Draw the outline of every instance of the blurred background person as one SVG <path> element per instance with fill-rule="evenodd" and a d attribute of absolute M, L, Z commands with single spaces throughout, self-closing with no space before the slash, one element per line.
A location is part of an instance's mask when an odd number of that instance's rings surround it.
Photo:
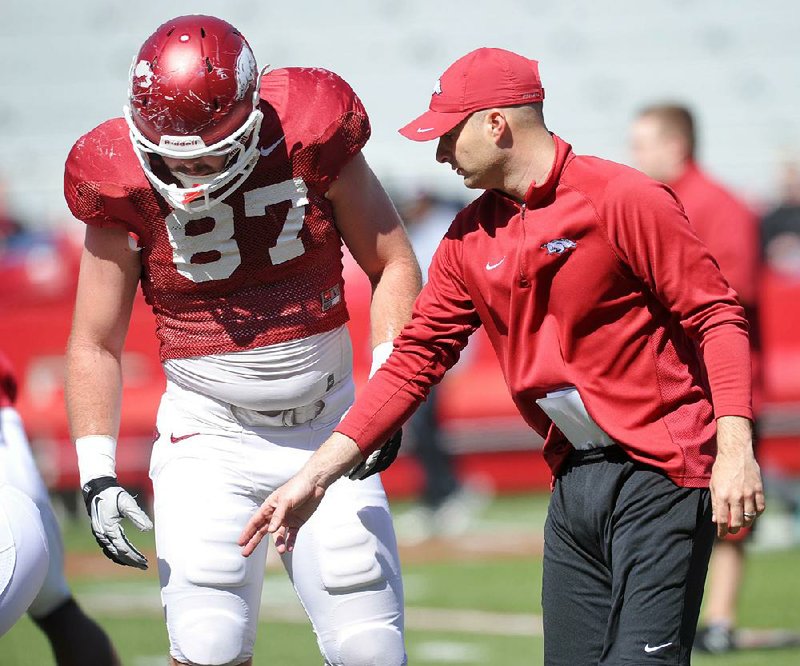
<path fill-rule="evenodd" d="M 696 233 L 711 251 L 727 280 L 737 292 L 750 326 L 751 351 L 754 364 L 753 381 L 753 397 L 756 420 L 753 429 L 754 449 L 758 441 L 757 417 L 761 391 L 758 368 L 760 346 L 758 321 L 759 249 L 758 219 L 745 203 L 702 169 L 697 162 L 697 132 L 693 112 L 685 105 L 664 102 L 647 106 L 639 111 L 632 124 L 630 141 L 634 165 L 649 176 L 670 186 L 678 196 Z M 726 652 L 735 648 L 736 611 L 745 562 L 745 542 L 752 534 L 752 528 L 745 528 L 716 541 L 710 564 L 704 609 L 694 646 L 695 650 L 714 653 Z"/>
<path fill-rule="evenodd" d="M 490 490 L 475 482 L 463 482 L 459 477 L 454 458 L 446 447 L 439 411 L 440 385 L 436 385 L 406 425 L 405 431 L 409 438 L 410 452 L 420 467 L 423 483 L 419 505 L 399 515 L 395 522 L 399 540 L 407 546 L 436 536 L 451 537 L 463 534 L 490 500 Z M 423 284 L 427 281 L 427 272 L 435 251 L 464 202 L 446 197 L 426 188 L 417 188 L 411 195 L 398 201 L 398 209 L 405 224 L 422 272 Z M 461 364 L 468 364 L 469 348 L 462 355 Z"/>
<path fill-rule="evenodd" d="M 26 611 L 48 639 L 58 666 L 112 666 L 119 663 L 107 634 L 84 613 L 73 597 L 64 575 L 64 549 L 60 529 L 53 511 L 47 490 L 37 468 L 18 413 L 14 407 L 17 393 L 17 386 L 10 362 L 0 350 L 0 636 Z"/>
<path fill-rule="evenodd" d="M 800 164 L 790 161 L 783 164 L 780 171 L 780 202 L 761 219 L 761 242 L 764 261 L 769 267 L 784 275 L 800 278 Z"/>
<path fill-rule="evenodd" d="M 32 500 L 8 483 L 0 481 L 0 636 L 4 635 L 23 615 L 40 590 L 48 569 L 49 553 L 40 514 Z"/>

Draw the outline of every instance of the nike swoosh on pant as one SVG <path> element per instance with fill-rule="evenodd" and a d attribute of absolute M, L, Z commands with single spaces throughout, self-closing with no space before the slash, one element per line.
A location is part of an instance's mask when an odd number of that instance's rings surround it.
<path fill-rule="evenodd" d="M 647 653 L 651 653 L 655 652 L 672 645 L 672 641 L 667 643 L 650 647 L 649 643 L 645 645 L 644 650 Z"/>
<path fill-rule="evenodd" d="M 201 433 L 196 432 L 195 433 L 191 433 L 179 436 L 176 436 L 173 434 L 170 435 L 170 440 L 173 444 L 198 435 Z"/>

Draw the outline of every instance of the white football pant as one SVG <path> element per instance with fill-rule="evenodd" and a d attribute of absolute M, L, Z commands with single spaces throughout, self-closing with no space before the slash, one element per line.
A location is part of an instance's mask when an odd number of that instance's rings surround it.
<path fill-rule="evenodd" d="M 7 484 L 0 486 L 0 636 L 7 632 L 29 607 L 41 588 L 47 573 L 49 562 L 46 537 L 38 509 L 29 497 L 14 487 Z"/>
<path fill-rule="evenodd" d="M 59 526 L 50 501 L 47 489 L 34 460 L 26 434 L 19 414 L 13 407 L 0 408 L 0 483 L 7 483 L 21 491 L 33 501 L 38 509 L 47 538 L 50 563 L 44 583 L 28 611 L 32 617 L 39 619 L 44 618 L 70 598 L 71 593 L 64 575 L 64 561 L 63 542 Z"/>
<path fill-rule="evenodd" d="M 323 411 L 310 422 L 292 426 L 245 426 L 233 418 L 229 405 L 169 383 L 160 406 L 150 472 L 155 492 L 155 526 L 159 573 L 172 656 L 179 661 L 216 666 L 239 664 L 252 656 L 262 590 L 267 540 L 248 558 L 242 557 L 237 541 L 243 527 L 269 494 L 295 474 L 332 431 L 352 402 L 354 390 L 351 377 L 325 394 Z M 327 664 L 350 666 L 399 666 L 406 663 L 403 636 L 403 596 L 396 542 L 386 497 L 378 475 L 363 481 L 339 480 L 331 486 L 317 511 L 299 532 L 294 551 L 282 557 L 286 569 L 310 619 Z"/>

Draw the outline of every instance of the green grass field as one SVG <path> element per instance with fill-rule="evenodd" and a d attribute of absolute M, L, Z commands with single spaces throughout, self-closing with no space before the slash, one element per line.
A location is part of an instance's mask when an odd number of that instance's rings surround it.
<path fill-rule="evenodd" d="M 434 556 L 424 556 L 419 548 L 402 552 L 406 592 L 408 661 L 415 666 L 472 665 L 530 666 L 542 663 L 540 604 L 541 557 L 510 550 L 481 555 L 481 545 L 514 542 L 515 537 L 526 544 L 541 534 L 546 502 L 543 496 L 504 497 L 491 504 L 470 534 L 458 540 L 453 551 L 438 547 Z M 80 602 L 109 632 L 127 666 L 164 666 L 167 646 L 155 573 L 119 568 L 95 553 L 97 548 L 83 520 L 65 525 L 69 579 Z M 751 553 L 740 609 L 741 626 L 756 628 L 781 628 L 800 631 L 800 548 Z M 254 664 L 276 666 L 321 664 L 315 638 L 281 569 L 270 567 L 267 572 L 260 629 Z M 45 639 L 26 617 L 0 640 L 0 665 L 5 666 L 49 666 L 53 664 Z M 695 657 L 695 665 L 788 666 L 800 663 L 800 650 L 744 651 L 725 657 Z M 152 536 L 130 533 L 137 545 L 152 550 Z M 405 507 L 396 505 L 397 513 Z"/>

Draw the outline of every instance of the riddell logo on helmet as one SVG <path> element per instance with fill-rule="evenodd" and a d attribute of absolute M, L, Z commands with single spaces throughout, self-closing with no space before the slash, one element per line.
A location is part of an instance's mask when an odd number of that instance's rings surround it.
<path fill-rule="evenodd" d="M 190 151 L 199 148 L 205 147 L 205 144 L 199 136 L 179 137 L 169 136 L 162 136 L 159 145 L 160 148 L 167 148 L 178 151 Z"/>

